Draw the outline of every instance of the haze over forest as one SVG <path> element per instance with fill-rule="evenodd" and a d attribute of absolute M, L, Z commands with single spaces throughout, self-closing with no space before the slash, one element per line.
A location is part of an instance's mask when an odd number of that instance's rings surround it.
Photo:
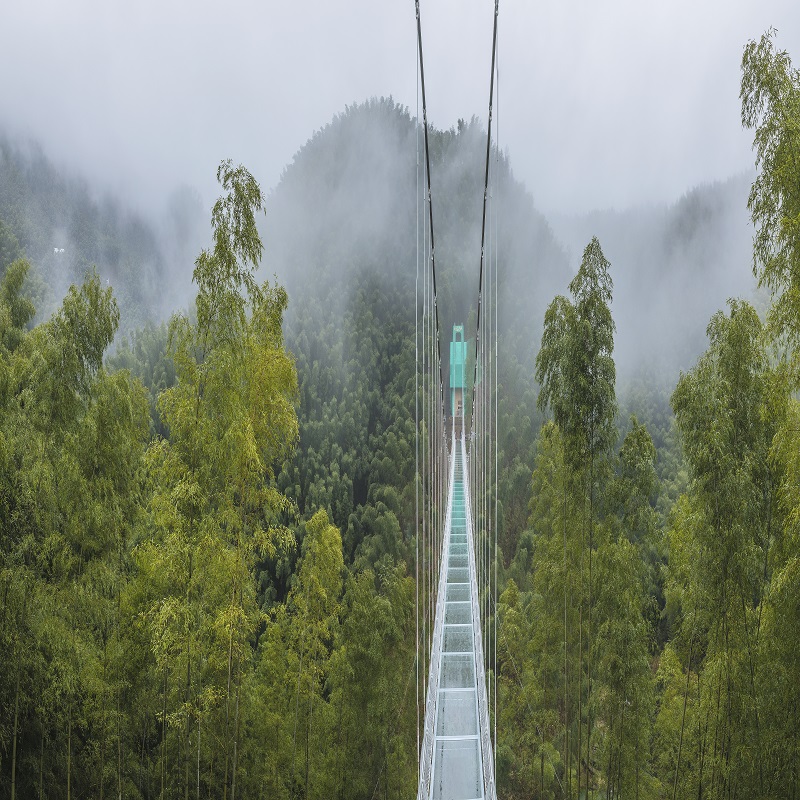
<path fill-rule="evenodd" d="M 519 327 L 517 334 L 537 343 L 545 306 L 577 268 L 584 245 L 597 234 L 613 267 L 617 360 L 623 376 L 643 365 L 664 370 L 669 381 L 703 350 L 706 320 L 731 296 L 755 296 L 752 269 L 752 229 L 745 204 L 753 173 L 744 173 L 713 184 L 691 187 L 672 202 L 629 209 L 547 217 L 535 207 L 530 191 L 516 179 L 512 163 L 504 157 L 501 220 L 501 304 Z M 329 286 L 344 286 L 356 264 L 388 273 L 414 269 L 415 128 L 409 114 L 390 99 L 373 99 L 344 111 L 312 136 L 286 168 L 279 184 L 270 194 L 266 217 L 260 222 L 266 243 L 262 274 L 275 276 L 290 290 L 308 285 L 311 276 Z M 206 213 L 199 193 L 186 186 L 173 191 L 157 220 L 130 207 L 125 199 L 92 186 L 84 176 L 60 170 L 36 142 L 19 142 L 3 137 L 0 199 L 8 219 L 24 216 L 22 242 L 48 288 L 38 313 L 41 319 L 92 264 L 120 297 L 123 331 L 167 319 L 174 310 L 187 307 L 192 296 L 191 273 L 194 257 L 207 242 Z M 480 230 L 481 162 L 486 130 L 475 118 L 443 132 L 447 148 L 441 171 L 434 175 L 440 262 L 444 283 L 441 306 L 449 322 L 464 321 L 475 308 Z M 405 259 L 395 263 L 381 257 L 400 246 Z"/>
<path fill-rule="evenodd" d="M 1 87 L 0 124 L 15 138 L 39 141 L 54 162 L 130 199 L 134 208 L 161 215 L 175 186 L 196 186 L 207 209 L 218 194 L 210 166 L 227 156 L 248 165 L 267 191 L 276 186 L 284 167 L 309 135 L 349 104 L 389 94 L 414 114 L 417 102 L 414 3 L 378 4 L 357 0 L 340 7 L 318 0 L 266 9 L 251 0 L 235 0 L 226 7 L 224 22 L 212 4 L 139 2 L 122 13 L 81 0 L 66 7 L 56 0 L 4 4 L 0 24 L 8 34 L 0 55 L 0 73 L 16 78 Z M 740 127 L 738 71 L 743 43 L 773 25 L 790 52 L 797 51 L 797 8 L 791 0 L 764 0 L 758 3 L 678 0 L 664 7 L 619 0 L 595 8 L 577 0 L 552 5 L 509 3 L 500 7 L 498 123 L 500 147 L 508 151 L 517 173 L 544 212 L 570 213 L 673 202 L 694 186 L 720 181 L 753 167 L 751 140 Z M 438 0 L 421 4 L 430 120 L 440 130 L 476 115 L 486 122 L 493 4 L 482 0 Z"/>
<path fill-rule="evenodd" d="M 189 300 L 191 265 L 206 228 L 207 211 L 216 196 L 211 165 L 228 156 L 247 164 L 268 192 L 277 191 L 283 170 L 306 139 L 353 103 L 387 95 L 416 115 L 415 26 L 413 6 L 380 9 L 360 0 L 340 10 L 317 1 L 298 10 L 274 9 L 264 20 L 248 0 L 236 1 L 227 12 L 228 25 L 239 27 L 238 40 L 216 38 L 218 21 L 211 9 L 173 4 L 156 10 L 139 3 L 125 19 L 109 12 L 96 16 L 46 0 L 5 8 L 6 29 L 16 31 L 0 55 L 0 69 L 10 75 L 23 60 L 31 68 L 5 88 L 0 111 L 0 131 L 23 150 L 40 148 L 59 173 L 87 181 L 90 196 L 99 201 L 108 194 L 154 227 L 160 257 L 169 277 L 160 283 L 156 315 L 166 315 Z M 670 284 L 673 259 L 688 267 L 707 245 L 674 219 L 690 202 L 709 203 L 709 226 L 733 224 L 724 239 L 731 255 L 709 246 L 705 274 L 714 285 L 693 296 L 688 316 L 706 317 L 726 298 L 748 289 L 744 199 L 753 161 L 750 137 L 741 129 L 737 78 L 742 45 L 754 32 L 777 26 L 790 52 L 796 29 L 794 4 L 786 0 L 733 5 L 678 3 L 658 12 L 626 0 L 592 11 L 565 2 L 556 8 L 510 7 L 501 9 L 496 134 L 513 170 L 564 247 L 573 272 L 593 227 L 604 242 L 615 270 L 619 355 L 627 362 L 627 342 L 644 338 L 642 308 L 627 287 L 665 273 L 668 284 L 647 303 L 674 309 L 681 265 Z M 493 4 L 441 2 L 422 7 L 431 120 L 442 131 L 474 116 L 485 124 Z M 446 178 L 437 190 L 433 200 L 445 215 L 452 193 Z M 684 366 L 700 351 L 678 342 L 672 351 Z M 688 253 L 673 252 L 673 237 L 687 239 Z M 648 325 L 656 342 L 665 341 L 663 324 Z M 705 190 L 742 177 L 738 195 L 733 187 Z M 469 311 L 462 306 L 447 312 L 459 318 Z M 217 60 L 202 60 L 201 52 L 218 52 Z M 66 231 L 55 229 L 53 248 Z M 547 292 L 541 292 L 539 306 L 547 306 Z M 694 201 L 683 196 L 700 189 Z M 688 325 L 695 337 L 698 319 Z M 476 182 L 482 166 L 474 162 Z"/>
<path fill-rule="evenodd" d="M 421 127 L 416 106 L 413 11 L 367 3 L 264 12 L 241 0 L 220 16 L 204 7 L 72 8 L 43 1 L 0 11 L 14 35 L 0 52 L 1 71 L 28 47 L 30 68 L 0 94 L 0 796 L 152 798 L 410 798 L 415 795 L 436 598 L 437 539 L 443 527 L 449 421 L 441 420 L 432 318 L 438 317 L 445 374 L 451 326 L 464 322 L 470 354 L 477 336 L 488 70 L 478 69 L 492 4 L 442 2 L 425 17 L 429 103 L 439 100 L 429 132 L 438 306 L 432 306 Z M 500 356 L 475 368 L 483 412 L 468 439 L 482 618 L 499 796 L 543 800 L 792 797 L 800 784 L 799 510 L 800 258 L 797 134 L 800 103 L 796 10 L 780 0 L 749 8 L 679 3 L 661 10 L 619 0 L 612 8 L 509 9 L 501 35 L 496 138 L 489 149 L 487 255 L 481 332 Z"/>

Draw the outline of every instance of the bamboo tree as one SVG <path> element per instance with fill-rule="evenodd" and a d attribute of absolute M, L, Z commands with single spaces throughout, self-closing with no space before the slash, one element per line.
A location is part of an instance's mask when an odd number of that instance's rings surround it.
<path fill-rule="evenodd" d="M 771 28 L 757 40 L 751 40 L 745 47 L 741 64 L 742 73 L 740 95 L 742 104 L 741 117 L 743 127 L 753 130 L 758 173 L 751 187 L 748 204 L 755 230 L 753 254 L 753 267 L 761 285 L 770 288 L 775 300 L 770 310 L 770 326 L 774 334 L 787 335 L 796 347 L 800 333 L 800 286 L 798 282 L 800 259 L 800 187 L 797 180 L 800 170 L 800 136 L 797 129 L 800 116 L 800 76 L 786 51 L 778 49 L 775 44 L 776 30 Z"/>
<path fill-rule="evenodd" d="M 797 345 L 800 340 L 800 287 L 797 280 L 800 261 L 800 181 L 800 75 L 787 52 L 776 47 L 777 32 L 771 28 L 757 40 L 749 41 L 743 52 L 740 96 L 742 126 L 753 131 L 758 173 L 752 185 L 748 203 L 755 230 L 752 266 L 760 284 L 772 290 L 773 302 L 769 312 L 767 334 L 782 356 L 784 381 L 775 381 L 773 396 L 779 405 L 792 392 L 796 392 L 800 377 Z M 794 683 L 797 659 L 787 652 L 797 646 L 787 631 L 797 629 L 789 610 L 797 595 L 790 587 L 797 584 L 798 539 L 796 530 L 797 510 L 800 506 L 797 490 L 798 415 L 796 401 L 792 397 L 772 441 L 772 464 L 776 473 L 764 495 L 772 501 L 772 488 L 777 485 L 776 512 L 783 517 L 777 525 L 768 525 L 763 533 L 764 541 L 760 583 L 767 588 L 746 632 L 749 644 L 750 682 L 760 689 L 757 719 L 759 786 L 765 794 L 777 794 L 791 783 L 794 793 L 798 774 L 797 699 L 786 695 L 785 686 Z M 748 606 L 743 604 L 743 624 L 748 627 Z M 763 658 L 764 669 L 756 670 Z"/>
<path fill-rule="evenodd" d="M 293 363 L 284 350 L 281 324 L 288 297 L 282 287 L 258 284 L 253 277 L 263 249 L 254 217 L 264 206 L 258 185 L 245 169 L 224 161 L 217 174 L 225 192 L 212 211 L 213 246 L 199 255 L 195 269 L 197 320 L 177 315 L 169 326 L 177 383 L 160 395 L 158 405 L 170 433 L 169 441 L 156 441 L 147 455 L 156 484 L 151 505 L 157 527 L 165 536 L 153 554 L 153 564 L 167 565 L 176 582 L 164 585 L 154 598 L 163 610 L 159 594 L 165 591 L 175 598 L 167 625 L 181 630 L 168 636 L 173 645 L 163 651 L 179 661 L 184 680 L 181 702 L 184 796 L 189 790 L 190 717 L 199 712 L 197 687 L 202 680 L 208 698 L 216 694 L 208 683 L 216 678 L 192 674 L 193 652 L 225 643 L 222 715 L 222 797 L 235 790 L 242 670 L 250 668 L 245 647 L 259 620 L 252 583 L 252 560 L 258 552 L 274 552 L 286 538 L 284 530 L 275 524 L 276 516 L 288 508 L 282 496 L 269 486 L 274 464 L 290 454 L 298 433 L 293 401 L 297 386 Z M 219 663 L 216 656 L 205 661 L 209 669 Z M 205 629 L 212 638 L 204 645 L 200 639 Z M 167 635 L 167 628 L 162 625 L 158 635 Z"/>
<path fill-rule="evenodd" d="M 586 775 L 587 793 L 591 760 L 591 723 L 593 586 L 593 565 L 596 482 L 598 478 L 598 459 L 605 457 L 616 439 L 615 365 L 612 357 L 614 325 L 609 306 L 612 294 L 609 266 L 597 239 L 593 238 L 585 249 L 579 271 L 569 286 L 573 301 L 558 296 L 546 311 L 542 345 L 536 360 L 536 378 L 542 384 L 538 402 L 541 409 L 549 407 L 564 437 L 565 459 L 570 468 L 581 476 L 584 497 L 588 505 L 587 524 L 588 546 L 587 550 L 588 576 L 579 601 L 579 658 L 578 765 L 580 765 L 583 692 L 580 687 L 583 671 L 583 593 L 587 599 L 586 628 Z M 578 792 L 580 796 L 580 768 L 578 768 Z"/>
<path fill-rule="evenodd" d="M 782 411 L 782 402 L 773 402 L 773 375 L 768 363 L 761 323 L 750 304 L 731 300 L 729 316 L 719 311 L 708 324 L 710 347 L 690 373 L 682 375 L 672 399 L 685 452 L 692 471 L 690 494 L 695 518 L 683 524 L 680 516 L 672 532 L 673 574 L 681 577 L 685 588 L 673 587 L 685 608 L 701 610 L 707 643 L 703 669 L 715 678 L 716 693 L 711 710 L 715 731 L 711 757 L 711 786 L 720 796 L 731 783 L 763 793 L 764 772 L 759 766 L 760 756 L 744 758 L 746 750 L 761 753 L 761 667 L 759 661 L 758 620 L 769 578 L 763 564 L 769 564 L 776 484 L 768 456 Z M 682 543 L 680 536 L 694 537 L 694 542 Z"/>

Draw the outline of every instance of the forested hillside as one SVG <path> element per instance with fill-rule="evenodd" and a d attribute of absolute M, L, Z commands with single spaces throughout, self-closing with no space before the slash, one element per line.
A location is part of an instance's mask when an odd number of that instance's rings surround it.
<path fill-rule="evenodd" d="M 539 431 L 530 507 L 530 531 L 509 572 L 499 604 L 498 772 L 507 797 L 668 797 L 673 798 L 796 797 L 798 789 L 798 629 L 797 456 L 797 213 L 798 209 L 797 128 L 800 76 L 769 32 L 746 47 L 742 65 L 742 123 L 753 131 L 759 171 L 748 195 L 755 234 L 754 264 L 761 286 L 775 295 L 764 319 L 747 299 L 734 298 L 710 315 L 704 352 L 681 371 L 669 399 L 676 429 L 665 431 L 663 403 L 639 375 L 634 394 L 658 417 L 658 450 L 647 428 L 634 418 L 620 429 L 617 415 L 613 265 L 596 237 L 586 246 L 577 275 L 548 308 L 537 362 L 538 402 L 552 417 Z M 718 211 L 735 184 L 712 188 L 709 205 L 692 192 L 667 214 L 671 229 L 691 232 L 672 252 L 703 253 L 710 279 L 722 274 L 715 254 L 701 246 L 705 220 L 721 253 L 730 254 Z M 644 274 L 677 261 L 663 256 L 663 240 L 654 239 L 655 259 Z M 629 253 L 640 248 L 628 238 Z"/>
<path fill-rule="evenodd" d="M 108 192 L 99 193 L 85 181 L 56 167 L 35 143 L 19 144 L 7 139 L 0 131 L 0 266 L 5 266 L 23 252 L 36 269 L 37 319 L 45 319 L 56 309 L 71 283 L 80 283 L 89 269 L 95 266 L 104 285 L 111 286 L 122 309 L 122 329 L 126 332 L 142 327 L 147 321 L 164 319 L 178 306 L 188 302 L 192 260 L 208 238 L 203 215 L 198 197 L 186 187 L 173 191 L 165 202 L 166 212 L 159 217 L 159 226 Z"/>
<path fill-rule="evenodd" d="M 427 213 L 415 200 L 416 124 L 406 111 L 388 98 L 349 108 L 321 130 L 300 150 L 266 203 L 264 274 L 276 273 L 294 299 L 287 312 L 287 345 L 297 355 L 301 392 L 301 441 L 292 478 L 302 508 L 310 492 L 319 502 L 339 491 L 354 510 L 352 549 L 380 523 L 382 512 L 371 511 L 363 526 L 361 504 L 385 482 L 393 487 L 382 503 L 397 516 L 406 543 L 412 534 L 415 279 L 417 215 Z M 499 268 L 501 275 L 501 380 L 507 392 L 503 408 L 503 478 L 500 493 L 506 511 L 504 527 L 513 538 L 525 527 L 528 488 L 539 416 L 535 406 L 533 362 L 547 300 L 569 276 L 569 265 L 543 216 L 534 207 L 530 196 L 514 178 L 506 158 L 499 161 Z M 445 358 L 452 324 L 471 323 L 474 336 L 481 229 L 482 165 L 486 146 L 485 133 L 475 118 L 447 131 L 431 131 L 432 179 L 434 183 L 438 295 Z M 326 500 L 344 531 L 350 523 Z M 514 553 L 514 538 L 506 539 L 502 549 Z M 353 434 L 345 428 L 348 419 L 355 421 Z"/>
<path fill-rule="evenodd" d="M 748 173 L 717 183 L 693 188 L 671 204 L 634 209 L 597 211 L 582 216 L 554 218 L 554 228 L 576 263 L 590 237 L 597 235 L 613 266 L 615 288 L 613 304 L 618 338 L 616 356 L 621 376 L 626 379 L 648 368 L 648 379 L 658 380 L 660 375 L 673 384 L 681 369 L 686 369 L 705 348 L 705 329 L 708 319 L 729 297 L 738 296 L 754 299 L 756 284 L 752 274 L 752 227 L 747 210 L 747 196 L 754 176 Z M 767 297 L 758 296 L 760 310 L 765 311 Z M 693 290 L 702 284 L 702 291 Z"/>
<path fill-rule="evenodd" d="M 349 573 L 344 568 L 341 535 L 318 505 L 301 517 L 296 505 L 275 487 L 275 472 L 296 446 L 298 393 L 295 363 L 283 347 L 282 319 L 288 299 L 283 288 L 252 278 L 262 250 L 253 215 L 263 206 L 259 188 L 246 171 L 223 163 L 219 175 L 225 191 L 213 213 L 214 245 L 195 262 L 195 311 L 173 317 L 168 331 L 151 327 L 119 351 L 110 371 L 102 362 L 119 324 L 119 304 L 95 272 L 69 291 L 56 315 L 30 330 L 35 307 L 21 292 L 30 264 L 18 258 L 3 270 L 0 455 L 2 520 L 2 763 L 4 796 L 32 796 L 46 789 L 54 796 L 179 796 L 190 790 L 248 796 L 336 795 L 344 785 L 363 795 L 375 783 L 405 785 L 416 758 L 403 745 L 414 740 L 407 675 L 415 653 L 408 648 L 412 590 L 400 559 Z M 131 367 L 157 390 L 158 425 L 148 420 L 147 389 L 120 364 Z M 335 730 L 338 747 L 326 747 Z"/>
<path fill-rule="evenodd" d="M 205 230 L 198 230 L 196 198 L 175 194 L 170 219 L 158 227 L 58 170 L 38 151 L 0 144 L 0 797 L 406 798 L 416 794 L 418 747 L 415 690 L 415 403 L 415 339 L 418 223 L 427 211 L 417 199 L 417 120 L 385 97 L 348 107 L 302 146 L 267 197 L 246 168 L 220 164 L 221 194 Z M 670 208 L 556 220 L 555 234 L 502 153 L 494 153 L 499 285 L 498 501 L 498 705 L 497 770 L 500 797 L 579 798 L 795 797 L 798 787 L 797 550 L 797 275 L 795 133 L 800 82 L 768 37 L 745 52 L 743 123 L 755 131 L 760 170 L 751 194 L 759 275 L 778 300 L 767 320 L 752 303 L 745 179 L 693 190 Z M 486 130 L 476 118 L 430 134 L 439 306 L 444 344 L 455 322 L 475 331 Z M 184 307 L 192 259 L 191 301 Z"/>

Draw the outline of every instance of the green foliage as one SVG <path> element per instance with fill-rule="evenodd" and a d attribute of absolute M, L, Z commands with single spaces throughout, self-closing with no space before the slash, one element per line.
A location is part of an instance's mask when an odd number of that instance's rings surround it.
<path fill-rule="evenodd" d="M 24 282 L 31 266 L 24 259 L 18 259 L 8 265 L 0 283 L 0 346 L 8 353 L 16 349 L 21 342 L 28 324 L 34 315 L 35 311 L 32 301 L 22 293 Z"/>
<path fill-rule="evenodd" d="M 769 532 L 774 504 L 771 497 L 773 480 L 768 457 L 777 422 L 775 414 L 781 410 L 770 405 L 770 376 L 760 322 L 752 307 L 739 301 L 730 301 L 730 316 L 718 312 L 709 325 L 710 348 L 691 373 L 681 376 L 672 400 L 693 480 L 690 489 L 708 511 L 705 525 L 699 529 L 704 562 L 699 568 L 711 570 L 707 583 L 714 586 L 720 604 L 731 589 L 725 585 L 730 580 L 736 587 L 734 597 L 740 593 L 759 602 L 763 577 L 764 552 L 769 546 Z"/>
<path fill-rule="evenodd" d="M 224 161 L 217 172 L 224 194 L 212 210 L 212 244 L 196 258 L 196 308 L 130 335 L 107 355 L 122 314 L 152 301 L 163 264 L 150 233 L 111 204 L 101 207 L 39 158 L 27 160 L 3 143 L 0 174 L 0 796 L 38 796 L 41 788 L 61 796 L 318 798 L 412 795 L 416 781 L 414 586 L 407 569 L 416 548 L 414 406 L 431 402 L 429 387 L 414 397 L 413 164 L 386 159 L 386 146 L 412 149 L 416 123 L 389 99 L 347 109 L 303 148 L 268 201 L 269 267 L 286 273 L 290 291 L 259 279 L 261 189 L 247 170 Z M 744 51 L 743 124 L 755 130 L 760 172 L 751 195 L 759 278 L 779 295 L 767 332 L 748 303 L 733 301 L 709 323 L 709 350 L 677 383 L 670 412 L 662 383 L 631 384 L 617 423 L 610 266 L 593 238 L 569 290 L 545 311 L 513 295 L 534 250 L 546 253 L 553 293 L 566 273 L 563 255 L 500 156 L 504 285 L 501 294 L 497 567 L 505 585 L 498 604 L 498 780 L 508 797 L 779 797 L 795 784 L 798 744 L 798 537 L 800 468 L 793 346 L 797 331 L 797 75 L 770 33 Z M 434 167 L 451 199 L 441 210 L 439 286 L 441 308 L 471 308 L 469 234 L 477 179 L 468 166 L 485 141 L 477 120 L 432 133 Z M 66 277 L 99 264 L 44 323 L 32 327 L 38 292 L 30 262 L 57 287 L 50 236 L 65 221 L 78 250 Z M 677 222 L 690 237 L 703 206 L 686 201 Z M 531 328 L 544 318 L 544 336 L 535 367 Z M 791 347 L 784 362 L 769 348 L 778 332 Z"/>
<path fill-rule="evenodd" d="M 6 269 L 0 295 L 2 342 L 0 349 L 0 496 L 2 505 L 0 569 L 4 598 L 0 744 L 15 757 L 1 765 L 21 796 L 32 796 L 47 781 L 81 793 L 149 796 L 157 783 L 166 794 L 189 785 L 189 740 L 195 730 L 199 765 L 205 752 L 213 765 L 220 741 L 227 756 L 226 775 L 206 779 L 234 791 L 240 711 L 244 714 L 251 638 L 261 623 L 252 573 L 253 555 L 272 552 L 287 536 L 275 519 L 287 507 L 269 482 L 273 463 L 284 458 L 296 439 L 294 366 L 283 349 L 281 318 L 287 299 L 281 289 L 255 287 L 246 313 L 231 300 L 238 288 L 230 283 L 219 291 L 217 328 L 207 324 L 201 352 L 191 323 L 175 322 L 176 382 L 161 397 L 173 439 L 153 441 L 145 455 L 148 426 L 145 388 L 124 370 L 106 373 L 102 361 L 120 322 L 117 302 L 95 273 L 69 291 L 53 318 L 28 331 L 34 308 L 24 292 L 28 263 L 17 260 Z M 237 250 L 235 236 L 255 234 L 255 224 L 241 225 L 236 209 L 221 221 L 224 232 L 206 266 L 222 263 L 227 250 L 250 257 L 257 251 L 251 244 Z M 223 177 L 232 188 L 247 177 L 230 169 Z M 214 277 L 207 271 L 204 287 L 213 307 Z"/>
<path fill-rule="evenodd" d="M 652 797 L 654 778 L 648 768 L 650 721 L 654 706 L 654 683 L 649 661 L 654 621 L 651 611 L 648 548 L 654 546 L 655 531 L 653 500 L 656 488 L 653 466 L 655 452 L 647 431 L 635 422 L 622 447 L 614 477 L 604 484 L 609 498 L 596 525 L 594 567 L 591 579 L 593 637 L 590 644 L 587 608 L 590 595 L 585 536 L 589 508 L 582 496 L 580 474 L 576 475 L 566 461 L 563 434 L 552 421 L 543 426 L 539 436 L 530 510 L 530 539 L 523 538 L 530 574 L 522 572 L 520 550 L 509 572 L 519 575 L 523 592 L 510 580 L 500 605 L 500 692 L 502 713 L 498 757 L 502 754 L 502 780 L 509 791 L 520 794 L 533 789 L 541 797 L 562 797 L 575 791 L 587 745 L 586 726 L 591 725 L 592 786 L 610 795 L 623 796 L 630 792 Z M 588 648 L 592 662 L 590 706 L 586 708 Z"/>
<path fill-rule="evenodd" d="M 796 784 L 798 739 L 796 685 L 798 553 L 798 407 L 793 391 L 797 386 L 797 343 L 800 315 L 797 274 L 800 261 L 798 167 L 800 119 L 800 77 L 786 52 L 775 48 L 775 31 L 770 29 L 757 41 L 748 42 L 743 55 L 741 93 L 743 126 L 753 130 L 759 172 L 750 192 L 749 206 L 755 227 L 754 264 L 760 282 L 773 290 L 774 303 L 769 313 L 768 338 L 782 356 L 775 370 L 764 364 L 764 344 L 749 347 L 753 355 L 736 369 L 726 366 L 743 393 L 726 416 L 727 425 L 719 430 L 720 454 L 708 459 L 709 472 L 721 474 L 720 492 L 704 481 L 700 489 L 714 498 L 714 511 L 706 510 L 708 519 L 726 533 L 722 542 L 703 548 L 716 557 L 710 573 L 722 572 L 724 646 L 719 645 L 718 620 L 708 620 L 707 683 L 717 677 L 718 694 L 725 693 L 728 708 L 744 709 L 743 717 L 723 739 L 721 783 L 734 782 L 761 796 L 785 794 L 789 785 Z M 741 597 L 741 612 L 729 622 L 738 590 Z M 705 714 L 719 727 L 720 706 Z M 732 306 L 730 323 L 720 325 L 722 334 L 734 327 Z M 732 354 L 747 347 L 732 345 Z M 736 343 L 749 343 L 744 335 Z"/>
<path fill-rule="evenodd" d="M 710 735 L 720 743 L 711 756 L 704 756 L 705 769 L 691 775 L 691 786 L 715 796 L 724 796 L 729 785 L 748 786 L 757 795 L 770 795 L 773 777 L 764 767 L 761 708 L 762 704 L 761 617 L 774 564 L 774 529 L 781 523 L 775 514 L 777 479 L 769 453 L 784 411 L 785 400 L 776 402 L 774 388 L 776 379 L 767 357 L 761 322 L 751 306 L 732 299 L 729 316 L 719 311 L 708 325 L 709 349 L 690 373 L 681 376 L 672 400 L 692 478 L 686 498 L 678 505 L 671 524 L 668 599 L 685 647 L 689 641 L 686 694 L 691 682 L 689 672 L 696 660 L 701 694 L 698 728 L 687 730 L 683 721 L 680 735 L 687 740 L 688 754 L 703 748 L 695 737 Z M 675 765 L 676 777 L 691 767 L 690 757 Z"/>
<path fill-rule="evenodd" d="M 18 241 L 12 230 L 0 218 L 0 273 L 3 273 L 8 266 L 23 256 L 23 254 Z"/>
<path fill-rule="evenodd" d="M 582 467 L 586 459 L 605 452 L 613 445 L 617 435 L 614 423 L 616 405 L 614 388 L 616 372 L 612 354 L 614 325 L 610 309 L 612 283 L 608 270 L 610 265 L 604 256 L 597 239 L 593 238 L 585 250 L 579 271 L 570 284 L 573 302 L 558 296 L 546 311 L 542 345 L 536 360 L 536 378 L 542 386 L 538 402 L 541 409 L 549 406 L 567 441 L 567 459 L 574 468 Z"/>
<path fill-rule="evenodd" d="M 174 361 L 168 352 L 169 346 L 169 329 L 166 323 L 158 324 L 148 323 L 141 329 L 133 332 L 128 336 L 117 338 L 115 353 L 106 359 L 106 365 L 112 371 L 125 370 L 140 381 L 148 391 L 151 421 L 151 433 L 168 439 L 168 430 L 157 408 L 157 399 L 163 391 L 175 385 L 176 378 Z"/>
<path fill-rule="evenodd" d="M 118 313 L 110 291 L 103 290 L 95 274 L 80 287 L 73 287 L 52 320 L 26 331 L 33 310 L 29 301 L 19 294 L 28 264 L 19 260 L 8 268 L 3 286 L 3 346 L 0 350 L 0 374 L 7 376 L 0 406 L 0 578 L 4 599 L 2 626 L 0 741 L 4 752 L 15 752 L 15 759 L 2 761 L 20 796 L 31 796 L 47 782 L 65 785 L 80 783 L 95 795 L 111 789 L 114 749 L 120 742 L 119 705 L 126 679 L 124 659 L 125 623 L 120 601 L 129 563 L 127 553 L 139 514 L 140 465 L 147 429 L 144 391 L 124 372 L 109 375 L 102 367 L 102 356 L 116 329 Z"/>
<path fill-rule="evenodd" d="M 539 484 L 552 485 L 551 472 L 560 472 L 561 498 L 547 498 L 550 514 L 531 521 L 541 526 L 540 541 L 549 543 L 549 575 L 556 574 L 557 541 L 563 542 L 560 586 L 542 586 L 538 591 L 543 597 L 560 597 L 560 610 L 550 607 L 546 616 L 551 626 L 549 650 L 555 654 L 560 646 L 565 657 L 562 674 L 550 677 L 560 688 L 564 779 L 569 787 L 574 779 L 579 796 L 583 779 L 588 792 L 599 776 L 591 777 L 592 761 L 607 758 L 601 747 L 606 747 L 609 769 L 606 778 L 613 793 L 611 766 L 614 757 L 622 761 L 623 739 L 592 741 L 599 714 L 611 725 L 623 690 L 613 687 L 616 650 L 604 651 L 610 640 L 620 649 L 627 633 L 611 637 L 605 627 L 617 610 L 608 610 L 603 593 L 610 585 L 605 577 L 600 584 L 592 563 L 597 549 L 602 571 L 606 559 L 614 557 L 620 544 L 609 539 L 609 528 L 598 519 L 596 499 L 615 492 L 609 484 L 609 452 L 617 438 L 615 385 L 616 373 L 613 355 L 615 325 L 610 310 L 612 287 L 609 266 L 595 237 L 585 248 L 580 268 L 570 284 L 572 301 L 560 296 L 551 303 L 545 315 L 542 344 L 536 359 L 536 378 L 541 384 L 538 407 L 551 408 L 558 435 L 560 460 L 542 465 L 534 473 L 534 496 L 541 494 Z M 636 430 L 621 459 L 623 473 L 616 488 L 623 513 L 622 524 L 632 525 L 635 515 L 630 508 L 639 483 L 652 487 L 652 474 L 632 476 L 649 456 L 642 440 L 648 435 Z M 621 587 L 615 586 L 614 592 L 624 591 L 629 585 L 642 586 L 628 571 L 620 570 Z M 641 594 L 631 596 L 633 615 L 640 615 L 643 604 Z M 577 667 L 575 679 L 569 674 L 567 652 Z M 560 639 L 554 634 L 555 619 L 563 620 Z M 595 624 L 607 638 L 598 640 L 594 631 Z"/>
<path fill-rule="evenodd" d="M 755 229 L 753 257 L 754 269 L 761 285 L 768 287 L 776 297 L 769 316 L 775 333 L 789 335 L 795 344 L 800 331 L 800 287 L 796 281 L 800 264 L 800 190 L 797 179 L 800 150 L 800 77 L 787 52 L 777 49 L 774 42 L 776 31 L 770 28 L 758 41 L 751 40 L 743 50 L 740 98 L 742 102 L 742 126 L 754 130 L 754 145 L 758 174 L 752 185 L 748 203 Z"/>
<path fill-rule="evenodd" d="M 296 502 L 301 513 L 309 516 L 322 507 L 342 530 L 346 563 L 372 568 L 385 556 L 409 563 L 414 522 L 414 363 L 413 334 L 408 321 L 408 309 L 399 304 L 383 281 L 374 276 L 364 281 L 341 313 L 312 294 L 305 302 L 305 309 L 295 312 L 288 326 L 287 339 L 298 355 L 300 442 L 292 461 L 285 463 L 277 478 L 277 486 Z"/>

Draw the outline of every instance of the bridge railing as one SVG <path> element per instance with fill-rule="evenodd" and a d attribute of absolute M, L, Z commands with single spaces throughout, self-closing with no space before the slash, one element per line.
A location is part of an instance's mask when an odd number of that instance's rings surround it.
<path fill-rule="evenodd" d="M 448 565 L 452 502 L 454 478 L 455 454 L 451 452 L 449 460 L 448 500 L 444 526 L 440 568 L 438 584 L 435 620 L 434 624 L 425 711 L 425 727 L 421 746 L 418 791 L 417 800 L 429 800 L 435 739 L 436 709 L 440 678 L 440 669 L 446 597 L 447 571 Z"/>
<path fill-rule="evenodd" d="M 477 691 L 478 697 L 478 718 L 481 743 L 481 753 L 484 788 L 484 799 L 489 800 L 496 800 L 496 793 L 493 752 L 483 653 L 482 637 L 475 556 L 475 550 L 473 524 L 469 485 L 469 471 L 465 467 L 464 472 L 466 515 L 470 578 L 473 587 L 472 596 L 472 613 Z M 466 450 L 463 434 L 460 440 L 462 463 L 466 465 Z"/>

